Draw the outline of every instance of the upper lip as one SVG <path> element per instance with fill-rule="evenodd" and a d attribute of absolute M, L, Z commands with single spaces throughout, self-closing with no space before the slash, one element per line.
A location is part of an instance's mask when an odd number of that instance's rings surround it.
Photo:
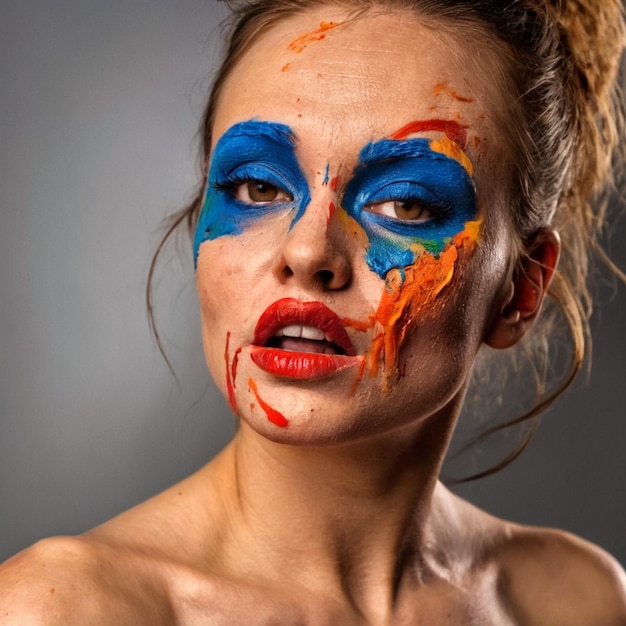
<path fill-rule="evenodd" d="M 273 337 L 278 336 L 285 327 L 293 325 L 316 328 L 323 332 L 326 340 L 335 344 L 344 351 L 346 355 L 354 356 L 356 352 L 340 317 L 323 303 L 313 301 L 304 302 L 291 298 L 284 298 L 273 303 L 262 313 L 255 327 L 254 344 L 258 346 L 265 346 Z"/>

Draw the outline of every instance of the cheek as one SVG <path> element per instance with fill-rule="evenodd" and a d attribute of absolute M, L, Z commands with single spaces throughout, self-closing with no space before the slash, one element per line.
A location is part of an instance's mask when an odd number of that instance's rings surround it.
<path fill-rule="evenodd" d="M 233 334 L 231 344 L 240 344 L 238 332 L 245 320 L 245 289 L 241 280 L 243 265 L 232 245 L 228 245 L 222 241 L 207 241 L 200 246 L 196 274 L 196 283 L 201 315 L 202 337 L 207 364 L 214 378 L 218 383 L 223 380 L 224 355 L 228 348 L 228 333 Z M 230 244 L 234 243 L 231 239 Z"/>
<path fill-rule="evenodd" d="M 436 313 L 440 304 L 448 308 L 453 295 L 450 291 L 458 281 L 454 281 L 460 253 L 465 259 L 472 255 L 479 235 L 480 221 L 468 222 L 463 231 L 454 236 L 450 244 L 436 256 L 426 251 L 417 256 L 412 264 L 402 268 L 393 268 L 387 272 L 383 292 L 377 309 L 371 321 L 375 333 L 368 356 L 368 366 L 371 374 L 375 375 L 382 369 L 386 388 L 403 373 L 400 363 L 400 351 L 418 327 L 432 327 L 434 333 L 447 335 L 451 327 L 451 312 L 445 315 Z"/>

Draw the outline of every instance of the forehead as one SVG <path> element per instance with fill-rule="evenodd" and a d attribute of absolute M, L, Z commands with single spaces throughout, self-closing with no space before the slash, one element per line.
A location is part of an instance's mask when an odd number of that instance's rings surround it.
<path fill-rule="evenodd" d="M 359 149 L 365 142 L 390 135 L 413 120 L 443 119 L 457 121 L 468 128 L 468 137 L 477 145 L 496 132 L 496 114 L 502 107 L 497 77 L 501 72 L 496 54 L 485 46 L 484 50 L 460 29 L 404 11 L 368 12 L 354 17 L 341 8 L 323 6 L 279 21 L 260 37 L 241 58 L 228 78 L 218 102 L 213 131 L 214 143 L 233 123 L 254 118 L 275 121 L 289 125 L 298 139 L 330 157 L 339 149 Z"/>

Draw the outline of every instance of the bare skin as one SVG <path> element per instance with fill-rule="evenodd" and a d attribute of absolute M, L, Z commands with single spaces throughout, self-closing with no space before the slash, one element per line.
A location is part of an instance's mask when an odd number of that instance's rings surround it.
<path fill-rule="evenodd" d="M 59 538 L 43 541 L 4 565 L 1 576 L 3 595 L 0 617 L 1 624 L 153 624 L 431 624 L 617 625 L 624 623 L 624 577 L 617 564 L 596 547 L 558 531 L 520 527 L 491 517 L 436 486 L 427 521 L 419 523 L 423 536 L 406 550 L 384 551 L 389 541 L 407 532 L 372 533 L 371 528 L 390 530 L 399 518 L 390 501 L 383 504 L 377 494 L 352 491 L 349 496 L 337 485 L 334 511 L 320 510 L 318 470 L 310 478 L 299 472 L 298 480 L 262 481 L 264 499 L 244 491 L 236 498 L 238 438 L 213 462 L 181 483 L 80 538 Z M 308 497 L 285 500 L 283 494 L 291 489 Z M 327 484 L 320 489 L 328 496 Z"/>
<path fill-rule="evenodd" d="M 200 246 L 197 277 L 208 366 L 226 396 L 231 369 L 223 361 L 226 333 L 240 350 L 238 382 L 254 377 L 262 395 L 290 419 L 288 428 L 279 428 L 260 410 L 251 386 L 240 382 L 232 390 L 241 423 L 235 438 L 217 458 L 181 483 L 80 537 L 45 539 L 0 567 L 0 624 L 182 624 L 366 624 L 614 626 L 626 624 L 626 579 L 618 564 L 598 548 L 560 531 L 524 527 L 494 518 L 451 494 L 437 479 L 457 417 L 473 359 L 482 342 L 503 349 L 519 340 L 538 314 L 558 256 L 558 237 L 548 229 L 533 250 L 525 272 L 513 279 L 508 263 L 512 247 L 502 200 L 507 192 L 491 182 L 501 160 L 494 103 L 501 98 L 489 77 L 499 72 L 496 58 L 486 51 L 480 62 L 491 70 L 468 83 L 462 43 L 440 39 L 412 15 L 371 15 L 339 29 L 296 53 L 289 45 L 296 33 L 314 33 L 321 20 L 343 22 L 347 15 L 329 7 L 320 14 L 304 14 L 281 22 L 253 46 L 227 82 L 215 120 L 215 141 L 233 125 L 254 118 L 288 124 L 298 136 L 298 158 L 310 184 L 312 201 L 303 218 L 290 229 L 287 221 L 269 217 L 240 235 L 207 241 Z M 268 303 L 287 296 L 327 302 L 343 317 L 365 320 L 386 286 L 364 263 L 364 244 L 327 216 L 334 190 L 320 181 L 326 163 L 347 178 L 364 143 L 389 136 L 408 121 L 457 115 L 470 130 L 468 157 L 474 164 L 484 239 L 478 248 L 460 251 L 453 281 L 421 319 L 400 353 L 401 363 L 410 374 L 389 387 L 383 372 L 364 377 L 355 387 L 354 376 L 341 374 L 295 386 L 255 368 L 248 356 L 255 322 Z M 357 355 L 366 355 L 373 341 L 373 330 L 350 331 Z M 468 96 L 460 103 L 440 96 L 442 83 L 449 92 Z"/>

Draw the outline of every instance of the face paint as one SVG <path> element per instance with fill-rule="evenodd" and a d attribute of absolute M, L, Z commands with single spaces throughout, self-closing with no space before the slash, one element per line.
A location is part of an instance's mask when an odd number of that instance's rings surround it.
<path fill-rule="evenodd" d="M 326 32 L 342 24 L 339 22 L 327 22 L 321 21 L 319 29 L 305 34 L 297 38 L 289 44 L 288 48 L 296 53 L 300 53 L 310 44 L 322 40 L 326 37 Z"/>
<path fill-rule="evenodd" d="M 374 375 L 378 372 L 379 362 L 383 364 L 386 388 L 397 369 L 400 347 L 409 336 L 416 320 L 433 304 L 440 293 L 452 280 L 459 249 L 471 250 L 478 238 L 480 227 L 480 221 L 472 221 L 467 223 L 463 231 L 455 235 L 450 243 L 437 257 L 427 252 L 417 258 L 413 265 L 400 269 L 393 269 L 387 274 L 385 287 L 373 322 L 378 331 L 374 338 L 368 357 L 370 373 Z"/>
<path fill-rule="evenodd" d="M 242 349 L 241 347 L 236 350 L 231 364 L 230 359 L 229 346 L 231 333 L 227 332 L 224 355 L 226 370 L 226 382 L 229 404 L 231 408 L 236 415 L 238 414 L 238 410 L 234 390 L 235 392 L 235 383 L 239 353 L 240 353 Z"/>
<path fill-rule="evenodd" d="M 260 406 L 266 414 L 270 422 L 281 428 L 287 427 L 289 422 L 281 413 L 270 406 L 260 397 L 257 387 L 253 379 L 249 379 L 248 384 L 255 396 Z"/>
<path fill-rule="evenodd" d="M 391 135 L 391 139 L 399 140 L 406 139 L 409 135 L 429 131 L 436 131 L 444 133 L 450 139 L 456 143 L 461 149 L 465 149 L 467 142 L 467 126 L 461 124 L 454 120 L 432 119 L 427 120 L 417 120 L 409 123 Z"/>
<path fill-rule="evenodd" d="M 448 95 L 458 101 L 468 103 L 474 102 L 474 98 L 465 97 L 460 95 L 455 91 L 449 88 L 449 86 L 445 83 L 439 83 L 435 86 L 434 91 L 435 95 L 440 95 L 438 94 L 444 93 Z"/>
<path fill-rule="evenodd" d="M 251 120 L 234 125 L 223 134 L 213 150 L 204 203 L 199 218 L 194 240 L 194 258 L 196 262 L 201 243 L 226 235 L 239 235 L 249 225 L 261 217 L 277 211 L 296 211 L 291 226 L 300 218 L 310 201 L 309 188 L 295 156 L 293 135 L 289 127 L 281 124 Z M 241 193 L 247 195 L 246 184 L 254 186 L 259 184 L 279 192 L 275 199 L 264 201 L 240 197 Z"/>
<path fill-rule="evenodd" d="M 456 234 L 463 230 L 466 222 L 474 219 L 476 211 L 474 185 L 466 169 L 458 161 L 439 150 L 433 150 L 432 141 L 422 138 L 403 140 L 383 140 L 369 144 L 361 151 L 359 164 L 346 189 L 342 204 L 347 213 L 366 231 L 369 241 L 366 257 L 369 268 L 384 279 L 392 269 L 401 269 L 412 265 L 418 257 L 427 252 L 436 258 Z M 397 202 L 426 211 L 426 217 L 417 219 L 401 219 L 377 212 L 377 207 L 387 204 L 395 206 Z"/>
<path fill-rule="evenodd" d="M 389 390 L 392 379 L 401 375 L 399 364 L 400 349 L 427 308 L 431 307 L 441 292 L 452 280 L 459 249 L 471 249 L 478 238 L 480 221 L 476 221 L 475 190 L 471 177 L 472 165 L 462 149 L 466 142 L 466 127 L 449 120 L 424 120 L 410 123 L 392 135 L 393 139 L 370 144 L 362 150 L 358 167 L 346 190 L 342 205 L 357 230 L 363 230 L 368 240 L 366 257 L 369 267 L 385 280 L 385 288 L 376 311 L 365 325 L 356 321 L 350 324 L 357 330 L 374 329 L 374 337 L 368 355 L 367 368 L 373 377 L 383 368 L 385 391 Z M 422 206 L 426 212 L 426 219 L 399 219 L 375 211 L 386 204 L 395 207 L 397 201 L 416 208 L 415 213 L 420 217 Z M 405 139 L 408 135 L 429 130 L 445 133 L 442 138 L 433 140 L 421 138 Z M 357 377 L 355 388 L 366 369 L 362 368 Z"/>
<path fill-rule="evenodd" d="M 329 174 L 330 169 L 330 165 L 331 164 L 327 163 L 324 176 L 322 183 L 324 185 L 328 185 L 330 179 Z"/>

